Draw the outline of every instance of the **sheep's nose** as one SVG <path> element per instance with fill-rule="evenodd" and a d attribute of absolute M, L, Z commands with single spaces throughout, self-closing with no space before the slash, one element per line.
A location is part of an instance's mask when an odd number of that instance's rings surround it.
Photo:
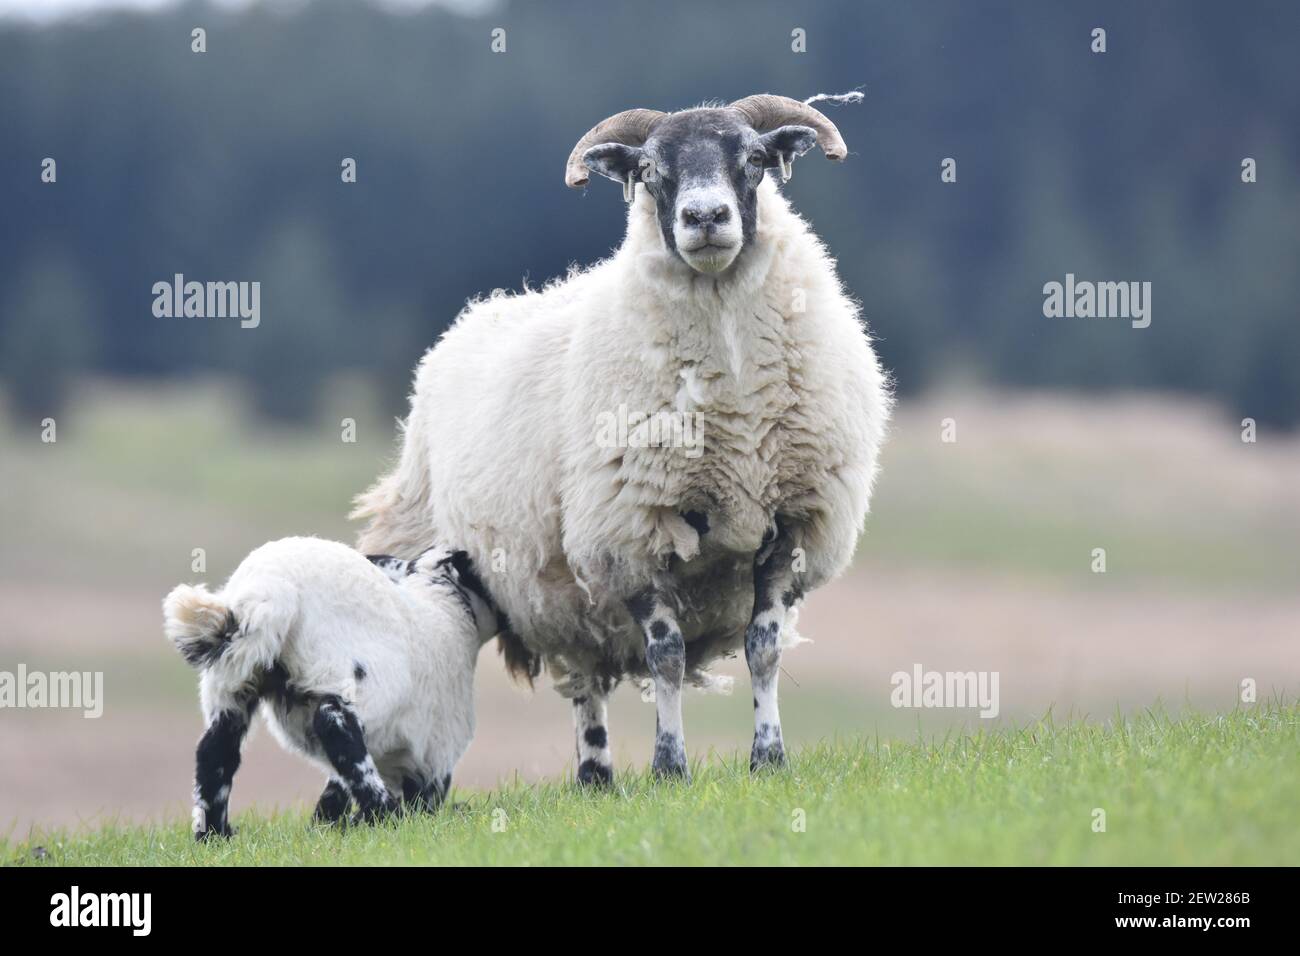
<path fill-rule="evenodd" d="M 681 216 L 684 224 L 690 226 L 699 226 L 720 225 L 726 223 L 731 215 L 730 208 L 725 204 L 714 207 L 698 206 L 689 206 L 682 209 Z"/>

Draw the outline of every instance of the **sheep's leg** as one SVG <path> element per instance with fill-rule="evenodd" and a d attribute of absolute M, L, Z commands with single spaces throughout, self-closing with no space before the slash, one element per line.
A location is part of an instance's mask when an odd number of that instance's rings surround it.
<path fill-rule="evenodd" d="M 361 819 L 372 822 L 395 811 L 398 805 L 384 783 L 366 746 L 362 727 L 353 709 L 337 697 L 329 696 L 321 701 L 313 718 L 312 726 L 326 756 L 357 802 Z"/>
<path fill-rule="evenodd" d="M 196 840 L 206 840 L 213 836 L 232 836 L 233 832 L 228 819 L 228 803 L 233 777 L 241 762 L 241 748 L 256 701 L 233 700 L 212 710 L 204 732 L 197 746 L 194 794 L 193 830 Z"/>
<path fill-rule="evenodd" d="M 322 823 L 333 824 L 345 818 L 351 803 L 351 794 L 345 782 L 339 776 L 333 775 L 329 780 L 316 805 L 313 815 L 313 821 Z"/>
<path fill-rule="evenodd" d="M 652 769 L 657 776 L 689 778 L 681 710 L 681 691 L 685 668 L 685 645 L 675 614 L 659 594 L 651 590 L 629 601 L 627 607 L 644 634 L 647 666 L 654 683 L 656 696 L 656 738 Z"/>
<path fill-rule="evenodd" d="M 752 616 L 745 635 L 745 648 L 753 692 L 755 731 L 751 754 L 751 772 L 766 766 L 784 766 L 785 756 L 778 705 L 778 683 L 781 655 L 780 639 L 787 612 L 801 596 L 794 569 L 793 543 L 778 519 L 776 531 L 758 552 L 755 561 L 755 599 Z"/>
<path fill-rule="evenodd" d="M 424 812 L 432 813 L 437 811 L 445 801 L 450 792 L 451 774 L 447 773 L 440 778 L 436 778 L 430 781 L 421 791 L 418 804 Z"/>
<path fill-rule="evenodd" d="M 610 786 L 613 780 L 612 760 L 607 731 L 607 695 L 594 690 L 587 695 L 576 697 L 572 700 L 578 761 L 577 780 L 581 785 Z"/>
<path fill-rule="evenodd" d="M 445 800 L 450 790 L 451 774 L 447 773 L 439 777 L 435 776 L 426 781 L 425 777 L 404 776 L 402 780 L 403 798 L 404 807 L 409 811 L 414 811 L 430 813 L 436 812 Z"/>

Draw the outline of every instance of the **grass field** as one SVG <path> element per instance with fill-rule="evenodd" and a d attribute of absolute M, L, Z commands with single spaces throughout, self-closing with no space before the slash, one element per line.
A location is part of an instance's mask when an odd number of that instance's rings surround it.
<path fill-rule="evenodd" d="M 1157 712 L 1103 724 L 1045 719 L 1023 728 L 910 743 L 846 740 L 802 749 L 787 771 L 752 778 L 742 758 L 703 762 L 690 784 L 661 784 L 625 771 L 615 792 L 589 794 L 568 783 L 515 784 L 493 792 L 453 795 L 456 804 L 435 815 L 340 831 L 312 827 L 302 813 L 237 816 L 235 839 L 196 847 L 183 823 L 160 827 L 107 826 L 90 832 L 38 831 L 27 842 L 0 844 L 0 859 L 9 864 L 141 865 L 422 864 L 474 865 L 941 864 L 1237 864 L 1300 864 L 1300 832 L 1295 825 L 1295 798 L 1300 788 L 1300 707 L 1274 702 L 1221 715 L 1187 715 L 1175 720 Z M 1098 810 L 1104 811 L 1105 832 L 1095 831 Z"/>

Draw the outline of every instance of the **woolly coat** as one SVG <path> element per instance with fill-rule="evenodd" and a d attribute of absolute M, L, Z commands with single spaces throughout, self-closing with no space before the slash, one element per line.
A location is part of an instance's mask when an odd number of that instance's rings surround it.
<path fill-rule="evenodd" d="M 864 521 L 891 405 L 890 391 L 854 302 L 845 294 L 827 250 L 768 178 L 758 188 L 758 231 L 732 267 L 720 277 L 698 275 L 664 247 L 651 198 L 641 185 L 629 209 L 626 239 L 613 256 L 536 292 L 497 294 L 470 304 L 419 365 L 399 463 L 358 501 L 357 515 L 371 520 L 359 538 L 361 550 L 410 556 L 435 537 L 467 549 L 518 638 L 544 659 L 561 694 L 583 694 L 593 678 L 644 676 L 643 638 L 623 601 L 670 574 L 687 651 L 688 680 L 706 684 L 708 662 L 741 646 L 753 603 L 753 558 L 776 514 L 782 514 L 803 554 L 797 566 L 805 591 L 824 584 L 848 566 Z M 699 414 L 704 452 L 648 445 L 633 435 L 623 448 L 598 440 L 601 420 L 622 407 L 634 412 Z M 682 515 L 694 511 L 708 518 L 704 535 Z M 792 614 L 782 643 L 795 641 Z"/>
<path fill-rule="evenodd" d="M 263 545 L 248 555 L 218 593 L 182 584 L 163 602 L 167 636 L 183 650 L 213 642 L 229 618 L 239 632 L 201 668 L 200 697 L 206 723 L 277 672 L 283 684 L 268 690 L 260 705 L 262 714 L 278 743 L 335 773 L 311 735 L 312 708 L 301 705 L 302 699 L 336 697 L 354 709 L 365 730 L 366 744 L 385 783 L 400 795 L 404 776 L 434 779 L 450 774 L 472 740 L 474 728 L 473 683 L 476 658 L 485 637 L 475 615 L 463 595 L 449 579 L 413 573 L 396 582 L 353 549 L 339 542 L 293 536 Z"/>

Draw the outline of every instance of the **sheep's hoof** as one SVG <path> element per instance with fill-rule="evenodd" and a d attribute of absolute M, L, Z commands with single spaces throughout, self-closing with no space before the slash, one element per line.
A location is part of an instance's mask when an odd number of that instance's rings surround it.
<path fill-rule="evenodd" d="M 205 829 L 194 831 L 194 837 L 196 842 L 203 843 L 220 838 L 221 839 L 227 839 L 232 838 L 237 831 L 226 823 L 218 827 L 209 827 Z"/>
<path fill-rule="evenodd" d="M 689 782 L 690 776 L 684 744 L 680 737 L 661 735 L 657 740 L 652 765 L 652 770 L 655 776 L 661 779 L 679 779 Z"/>
<path fill-rule="evenodd" d="M 684 759 L 679 763 L 652 763 L 652 771 L 657 778 L 664 781 L 677 780 L 690 783 L 690 773 Z"/>
<path fill-rule="evenodd" d="M 400 805 L 396 800 L 389 796 L 385 800 L 372 803 L 360 809 L 351 819 L 351 825 L 374 824 L 379 823 L 396 814 Z"/>
<path fill-rule="evenodd" d="M 312 817 L 313 825 L 329 826 L 347 823 L 350 798 L 338 804 L 327 805 L 323 803 L 315 808 Z"/>
<path fill-rule="evenodd" d="M 778 739 L 771 743 L 761 745 L 756 741 L 751 751 L 751 760 L 750 765 L 751 773 L 758 773 L 765 770 L 774 770 L 786 767 L 786 757 L 782 741 Z"/>
<path fill-rule="evenodd" d="M 578 768 L 576 778 L 579 785 L 602 789 L 612 787 L 613 783 L 613 772 L 611 767 L 593 759 L 588 759 L 581 762 Z"/>

